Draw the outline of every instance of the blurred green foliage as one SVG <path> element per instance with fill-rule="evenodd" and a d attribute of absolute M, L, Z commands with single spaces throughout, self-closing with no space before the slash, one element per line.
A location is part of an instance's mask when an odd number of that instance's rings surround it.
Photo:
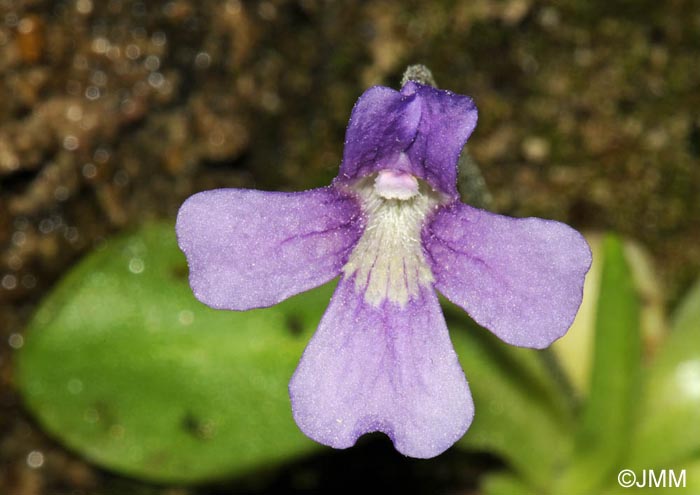
<path fill-rule="evenodd" d="M 590 391 L 580 413 L 580 419 L 575 430 L 576 442 L 572 463 L 558 483 L 558 492 L 569 493 L 576 490 L 582 493 L 591 493 L 608 479 L 615 479 L 618 469 L 628 447 L 635 416 L 635 403 L 638 396 L 641 355 L 640 306 L 634 286 L 630 269 L 625 259 L 622 244 L 617 238 L 607 237 L 602 244 L 602 271 L 595 314 L 595 333 L 592 360 L 592 371 Z"/>
<path fill-rule="evenodd" d="M 41 306 L 28 330 L 25 347 L 17 355 L 17 381 L 28 406 L 48 432 L 98 465 L 132 476 L 162 482 L 197 482 L 236 476 L 295 458 L 322 448 L 304 437 L 293 423 L 286 386 L 304 347 L 316 327 L 332 293 L 333 284 L 302 294 L 271 308 L 240 313 L 211 310 L 195 300 L 187 284 L 185 259 L 177 248 L 172 225 L 151 225 L 132 235 L 112 240 L 73 269 Z M 671 335 L 650 364 L 641 360 L 640 306 L 620 239 L 609 235 L 602 244 L 602 273 L 598 281 L 590 389 L 586 398 L 576 398 L 551 353 L 508 346 L 468 319 L 459 309 L 444 301 L 447 321 L 476 402 L 475 422 L 456 448 L 490 452 L 503 458 L 510 470 L 485 475 L 481 490 L 490 495 L 618 493 L 617 474 L 620 469 L 687 469 L 688 484 L 700 483 L 700 283 L 675 314 Z"/>

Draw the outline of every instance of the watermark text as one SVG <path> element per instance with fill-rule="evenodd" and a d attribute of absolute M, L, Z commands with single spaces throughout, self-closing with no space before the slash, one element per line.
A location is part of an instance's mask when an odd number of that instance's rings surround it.
<path fill-rule="evenodd" d="M 636 487 L 643 488 L 686 488 L 686 469 L 678 471 L 671 469 L 643 469 L 636 472 L 630 469 L 623 469 L 618 474 L 618 483 L 621 487 L 626 488 Z"/>

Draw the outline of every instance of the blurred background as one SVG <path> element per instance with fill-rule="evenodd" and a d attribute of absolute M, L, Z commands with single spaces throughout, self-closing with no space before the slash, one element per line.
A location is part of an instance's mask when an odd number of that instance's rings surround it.
<path fill-rule="evenodd" d="M 407 64 L 422 63 L 430 67 L 440 87 L 473 97 L 479 109 L 479 123 L 468 144 L 493 198 L 491 210 L 514 216 L 537 216 L 564 221 L 584 232 L 614 232 L 600 243 L 601 285 L 590 291 L 621 296 L 633 284 L 628 335 L 617 342 L 615 361 L 640 341 L 639 384 L 627 397 L 638 405 L 655 360 L 677 320 L 691 321 L 692 307 L 676 318 L 700 271 L 700 5 L 693 0 L 433 1 L 374 2 L 189 0 L 0 0 L 0 492 L 14 495 L 126 493 L 176 495 L 324 490 L 345 486 L 436 493 L 516 493 L 516 488 L 544 494 L 553 469 L 586 442 L 578 432 L 551 465 L 531 474 L 478 430 L 473 434 L 485 440 L 425 462 L 402 458 L 382 436 L 370 437 L 348 451 L 333 451 L 290 440 L 283 455 L 268 454 L 248 437 L 207 455 L 220 460 L 238 448 L 261 452 L 239 464 L 237 457 L 187 477 L 188 459 L 161 471 L 136 460 L 90 436 L 120 437 L 120 421 L 84 436 L 70 421 L 72 401 L 89 392 L 117 398 L 128 393 L 128 385 L 98 381 L 102 364 L 70 330 L 92 325 L 120 306 L 108 299 L 70 300 L 88 290 L 96 294 L 90 274 L 103 273 L 109 279 L 122 255 L 130 273 L 114 271 L 114 278 L 141 274 L 152 256 L 179 257 L 168 229 L 183 199 L 198 191 L 226 186 L 295 191 L 327 184 L 335 175 L 341 158 L 344 131 L 353 103 L 367 87 L 378 84 L 397 87 Z M 607 375 L 590 372 L 604 357 L 587 355 L 593 345 L 563 347 L 540 359 L 553 400 L 569 419 L 565 432 L 586 422 L 588 389 Z M 274 391 L 284 431 L 290 424 L 285 382 L 325 306 L 322 301 L 303 300 L 273 316 L 305 336 L 290 345 L 288 369 L 275 370 Z M 700 377 L 700 329 L 693 325 L 680 362 L 698 364 L 684 368 L 693 402 L 683 418 L 697 418 Z M 700 463 L 700 432 L 684 429 L 690 457 L 653 467 L 669 468 Z M 197 417 L 185 415 L 178 425 L 202 438 L 217 437 Z M 149 311 L 118 321 L 136 335 L 156 319 Z M 500 415 L 498 400 L 475 390 L 478 413 Z M 520 481 L 484 485 L 485 475 L 513 468 Z M 67 389 L 48 397 L 36 383 L 50 383 L 54 376 L 67 380 Z M 158 413 L 114 400 L 141 422 Z M 188 325 L 199 310 L 194 301 L 178 313 L 178 326 Z M 592 298 L 588 325 L 608 326 Z M 257 415 L 255 393 L 269 383 L 261 378 L 249 398 L 247 416 Z M 74 369 L 62 375 L 63 357 L 70 368 L 71 352 L 94 387 Z M 78 326 L 59 321 L 68 306 L 82 315 Z M 141 347 L 123 348 L 124 356 L 159 355 Z M 168 431 L 145 425 L 168 445 Z M 470 372 L 460 352 L 470 383 L 478 380 L 479 369 Z M 93 424 L 110 415 L 96 406 Z M 605 271 L 605 257 L 623 268 Z M 507 432 L 494 432 L 502 442 L 513 443 Z M 221 328 L 247 322 L 216 320 Z M 137 233 L 123 241 L 109 239 L 126 232 Z M 154 271 L 153 288 L 165 284 Z M 182 265 L 177 287 L 186 286 Z M 168 348 L 167 331 L 157 343 Z M 137 368 L 122 360 L 124 373 Z M 43 331 L 57 338 L 41 342 Z M 42 305 L 44 318 L 33 317 Z M 651 306 L 651 321 L 642 314 Z"/>

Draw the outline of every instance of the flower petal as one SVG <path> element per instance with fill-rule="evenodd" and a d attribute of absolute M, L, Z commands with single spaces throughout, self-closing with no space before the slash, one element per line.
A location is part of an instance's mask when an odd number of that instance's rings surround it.
<path fill-rule="evenodd" d="M 457 164 L 463 148 L 476 126 L 478 115 L 476 106 L 471 98 L 409 81 L 401 90 L 402 94 L 416 94 L 421 102 L 421 118 L 418 131 L 408 153 L 411 162 L 424 173 L 418 177 L 423 178 L 437 190 L 455 198 L 459 197 L 456 187 L 457 179 Z"/>
<path fill-rule="evenodd" d="M 345 182 L 354 180 L 384 169 L 398 170 L 409 173 L 428 182 L 434 189 L 456 199 L 457 162 L 462 149 L 476 124 L 477 110 L 471 98 L 409 81 L 400 92 L 384 87 L 377 86 L 366 91 L 355 104 L 347 130 L 343 159 L 337 181 Z"/>
<path fill-rule="evenodd" d="M 224 189 L 201 192 L 189 198 L 179 210 L 176 228 L 180 247 L 186 254 L 190 270 L 190 284 L 196 297 L 205 304 L 220 309 L 242 310 L 273 305 L 286 298 L 320 285 L 337 276 L 361 234 L 362 229 L 359 205 L 354 199 L 341 194 L 331 187 L 296 193 L 266 192 L 256 190 Z"/>
<path fill-rule="evenodd" d="M 289 386 L 294 417 L 301 430 L 315 441 L 337 448 L 350 448 L 363 433 L 378 431 L 386 433 L 400 452 L 411 457 L 428 458 L 440 454 L 461 437 L 470 425 L 473 415 L 473 404 L 467 383 L 451 343 L 437 298 L 432 288 L 422 288 L 420 294 L 403 307 L 387 301 L 378 307 L 369 305 L 361 292 L 356 291 L 354 280 L 342 278 L 316 333 L 307 347 Z"/>
<path fill-rule="evenodd" d="M 376 86 L 367 90 L 357 101 L 352 111 L 346 134 L 343 158 L 337 180 L 357 179 L 383 169 L 395 169 L 413 173 L 412 165 L 406 160 L 397 162 L 398 158 L 412 143 L 418 130 L 421 113 L 421 105 L 415 95 L 405 95 L 388 87 Z"/>
<path fill-rule="evenodd" d="M 436 281 L 436 288 L 450 300 L 465 309 L 476 322 L 489 329 L 507 343 L 525 347 L 544 348 L 565 334 L 572 323 L 582 299 L 583 283 L 591 262 L 591 252 L 584 238 L 577 231 L 562 223 L 536 218 L 512 218 L 473 208 L 459 202 L 437 211 L 423 231 L 422 238 Z"/>

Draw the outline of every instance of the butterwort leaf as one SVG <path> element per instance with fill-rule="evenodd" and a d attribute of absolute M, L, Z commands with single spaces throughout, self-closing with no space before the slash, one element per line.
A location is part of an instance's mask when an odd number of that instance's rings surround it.
<path fill-rule="evenodd" d="M 632 453 L 631 464 L 635 466 L 654 467 L 663 467 L 693 460 L 700 461 L 700 279 L 682 301 L 673 315 L 671 332 L 649 370 L 647 378 L 647 387 L 641 415 L 641 422 Z"/>
<path fill-rule="evenodd" d="M 518 477 L 506 472 L 499 472 L 486 475 L 480 487 L 481 491 L 484 495 L 534 495 L 539 492 L 524 482 L 522 478 Z"/>
<path fill-rule="evenodd" d="M 444 307 L 453 343 L 469 381 L 476 409 L 474 421 L 471 428 L 457 446 L 467 449 L 492 452 L 502 457 L 526 485 L 545 488 L 551 480 L 552 473 L 570 453 L 572 446 L 573 411 L 564 390 L 547 364 L 545 357 L 546 352 L 510 346 L 465 317 L 457 307 L 447 302 Z"/>
<path fill-rule="evenodd" d="M 577 398 L 584 400 L 589 392 L 593 360 L 597 307 L 599 301 L 600 280 L 604 257 L 604 233 L 590 233 L 585 235 L 593 254 L 593 262 L 585 280 L 583 301 L 573 324 L 565 336 L 554 343 L 552 347 L 560 365 L 570 383 Z M 642 343 L 645 358 L 649 358 L 657 352 L 661 341 L 668 332 L 668 325 L 666 317 L 664 294 L 660 278 L 656 272 L 651 255 L 643 246 L 633 240 L 623 239 L 624 255 L 631 271 L 632 280 L 641 302 L 640 315 L 640 324 Z"/>
<path fill-rule="evenodd" d="M 595 330 L 589 396 L 583 407 L 576 437 L 575 451 L 572 464 L 559 481 L 559 490 L 563 493 L 591 493 L 615 477 L 628 451 L 636 417 L 640 388 L 641 360 L 640 306 L 621 240 L 609 234 L 603 241 L 602 252 L 603 256 L 595 318 Z"/>
<path fill-rule="evenodd" d="M 239 475 L 251 470 L 300 456 L 318 448 L 294 425 L 286 386 L 307 341 L 317 325 L 333 289 L 327 286 L 269 309 L 238 313 L 213 310 L 196 301 L 188 286 L 185 259 L 177 247 L 173 227 L 169 224 L 149 226 L 132 235 L 110 241 L 77 265 L 42 303 L 28 330 L 25 345 L 17 356 L 16 380 L 28 408 L 49 434 L 97 465 L 131 476 L 159 482 L 196 482 Z"/>

